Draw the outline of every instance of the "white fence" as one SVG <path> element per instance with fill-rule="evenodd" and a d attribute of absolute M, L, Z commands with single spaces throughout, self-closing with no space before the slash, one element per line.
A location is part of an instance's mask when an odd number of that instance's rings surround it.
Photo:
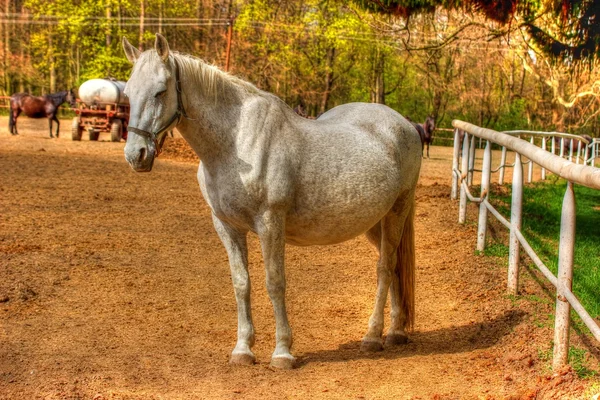
<path fill-rule="evenodd" d="M 452 124 L 456 128 L 455 132 L 451 196 L 454 200 L 459 196 L 459 223 L 466 223 L 467 199 L 479 204 L 479 214 L 477 248 L 480 252 L 485 249 L 488 211 L 509 229 L 508 293 L 517 294 L 519 274 L 519 261 L 520 247 L 526 252 L 541 272 L 556 288 L 556 311 L 553 358 L 553 368 L 557 369 L 568 363 L 570 312 L 571 305 L 578 314 L 596 339 L 600 343 L 600 328 L 571 291 L 572 287 L 575 229 L 575 197 L 572 184 L 577 183 L 591 188 L 600 189 L 600 168 L 594 167 L 598 144 L 594 141 L 590 143 L 581 137 L 559 133 L 540 133 L 527 131 L 499 132 L 483 128 L 455 119 Z M 560 241 L 558 259 L 558 275 L 554 276 L 532 249 L 521 232 L 523 185 L 523 163 L 528 165 L 528 181 L 531 182 L 534 162 L 541 168 L 541 175 L 544 179 L 547 170 L 568 181 L 562 207 Z M 499 183 L 504 181 L 504 169 L 509 166 L 513 167 L 511 212 L 510 221 L 503 217 L 489 202 L 489 187 L 492 172 L 500 171 Z M 470 193 L 475 163 L 475 138 L 485 141 L 485 147 L 481 172 L 481 192 L 477 198 Z M 499 167 L 492 171 L 492 142 L 502 147 L 502 154 Z M 515 152 L 514 164 L 506 166 L 506 156 L 507 150 Z M 575 162 L 564 159 L 565 141 L 570 141 L 570 153 L 568 157 Z M 541 137 L 541 148 L 534 145 L 534 137 Z M 530 135 L 530 142 L 521 139 L 517 135 Z M 547 150 L 547 138 L 551 138 L 551 151 Z M 576 156 L 574 149 L 575 139 L 579 141 Z M 461 151 L 460 131 L 464 132 Z M 522 160 L 523 156 L 529 160 L 525 163 Z M 560 143 L 560 150 L 554 145 Z M 558 149 L 559 155 L 554 154 Z"/>

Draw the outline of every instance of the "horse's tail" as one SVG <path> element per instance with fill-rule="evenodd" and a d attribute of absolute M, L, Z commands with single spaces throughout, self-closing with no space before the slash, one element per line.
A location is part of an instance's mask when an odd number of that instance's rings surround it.
<path fill-rule="evenodd" d="M 401 300 L 401 309 L 406 318 L 405 327 L 408 331 L 414 326 L 415 312 L 415 271 L 416 267 L 415 254 L 415 233 L 414 226 L 415 204 L 414 194 L 412 194 L 410 209 L 404 225 L 400 243 L 397 250 L 397 261 L 395 271 L 397 277 L 399 281 L 399 291 L 398 295 Z"/>

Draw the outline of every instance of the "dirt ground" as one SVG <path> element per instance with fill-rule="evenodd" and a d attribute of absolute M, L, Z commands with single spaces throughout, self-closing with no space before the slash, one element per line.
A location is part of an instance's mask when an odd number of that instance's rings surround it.
<path fill-rule="evenodd" d="M 505 295 L 506 265 L 498 258 L 475 255 L 476 208 L 470 205 L 467 225 L 457 225 L 457 203 L 450 200 L 451 148 L 432 147 L 432 158 L 424 160 L 417 196 L 417 322 L 408 344 L 371 355 L 358 350 L 374 302 L 376 252 L 363 237 L 332 247 L 287 248 L 288 304 L 299 367 L 289 372 L 270 369 L 269 362 L 274 345 L 274 317 L 266 291 L 259 245 L 255 235 L 249 239 L 253 310 L 258 340 L 254 348 L 258 363 L 250 368 L 227 364 L 236 336 L 236 309 L 226 254 L 213 228 L 208 208 L 196 183 L 197 163 L 181 139 L 168 139 L 166 151 L 149 174 L 134 173 L 123 159 L 123 143 L 70 141 L 69 121 L 63 121 L 61 139 L 47 139 L 46 121 L 19 120 L 21 135 L 13 137 L 6 132 L 6 118 L 0 121 L 0 399 L 220 399 L 273 398 L 312 399 L 597 399 L 600 383 L 597 378 L 579 379 L 570 368 L 555 374 L 550 371 L 554 296 L 536 272 L 523 267 L 520 294 L 516 299 Z M 599 371 L 600 350 L 584 332 L 572 332 L 572 345 L 587 350 L 586 366 Z"/>

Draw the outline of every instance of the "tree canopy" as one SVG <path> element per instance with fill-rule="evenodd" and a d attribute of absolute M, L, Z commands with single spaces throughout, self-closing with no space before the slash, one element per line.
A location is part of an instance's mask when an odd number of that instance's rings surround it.
<path fill-rule="evenodd" d="M 556 58 L 568 59 L 578 61 L 600 57 L 600 0 L 562 0 L 558 1 L 544 0 L 406 0 L 402 1 L 386 0 L 353 0 L 358 4 L 371 11 L 408 18 L 416 14 L 433 12 L 439 7 L 450 10 L 474 10 L 481 13 L 490 20 L 505 24 L 515 23 L 517 27 L 524 28 L 542 50 Z M 537 23 L 541 18 L 550 16 L 553 20 L 553 26 Z"/>
<path fill-rule="evenodd" d="M 520 1 L 414 0 L 395 2 L 383 0 L 204 0 L 6 0 L 0 4 L 0 90 L 5 95 L 24 91 L 39 94 L 77 87 L 87 79 L 111 76 L 123 80 L 127 79 L 131 68 L 121 49 L 120 39 L 123 35 L 142 50 L 154 44 L 154 33 L 159 32 L 167 37 L 172 49 L 197 56 L 223 68 L 226 63 L 228 29 L 233 26 L 231 60 L 231 72 L 280 97 L 292 107 L 302 104 L 309 115 L 314 116 L 339 104 L 355 101 L 384 103 L 419 122 L 432 114 L 438 127 L 449 127 L 453 117 L 496 129 L 554 129 L 597 136 L 600 129 L 600 72 L 598 57 L 591 57 L 590 44 L 597 53 L 597 42 L 582 42 L 578 37 L 593 41 L 598 25 L 593 5 L 597 0 L 570 2 L 531 0 Z M 544 47 L 544 35 L 560 39 L 566 50 L 559 46 L 553 53 Z"/>

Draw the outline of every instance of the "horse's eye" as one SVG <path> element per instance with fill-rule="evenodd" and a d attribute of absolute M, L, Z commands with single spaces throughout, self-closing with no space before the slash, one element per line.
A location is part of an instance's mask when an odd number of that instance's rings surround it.
<path fill-rule="evenodd" d="M 163 96 L 166 92 L 166 90 L 162 90 L 155 94 L 155 98 L 158 98 Z"/>

